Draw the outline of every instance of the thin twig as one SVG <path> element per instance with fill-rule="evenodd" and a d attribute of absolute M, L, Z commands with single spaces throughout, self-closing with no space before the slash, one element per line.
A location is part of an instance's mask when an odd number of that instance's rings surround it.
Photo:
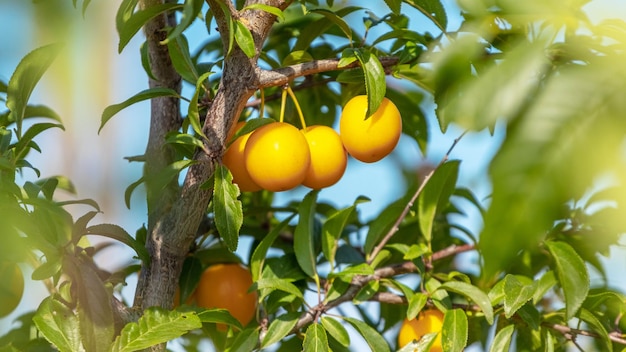
<path fill-rule="evenodd" d="M 545 322 L 540 325 L 548 328 L 560 333 L 570 340 L 574 340 L 576 336 L 584 336 L 596 338 L 602 338 L 599 334 L 590 331 L 573 328 L 568 326 L 554 323 L 549 323 Z M 618 332 L 612 332 L 607 335 L 611 341 L 624 345 L 626 345 L 626 339 Z"/>
<path fill-rule="evenodd" d="M 429 180 L 438 168 L 448 160 L 449 156 L 454 148 L 467 131 L 464 131 L 461 135 L 454 140 L 451 146 L 437 166 L 430 171 L 424 178 L 416 191 L 408 202 L 400 215 L 391 228 L 370 254 L 366 263 L 371 264 L 378 254 L 391 238 L 399 229 L 400 225 L 410 210 L 416 200 L 422 192 Z"/>

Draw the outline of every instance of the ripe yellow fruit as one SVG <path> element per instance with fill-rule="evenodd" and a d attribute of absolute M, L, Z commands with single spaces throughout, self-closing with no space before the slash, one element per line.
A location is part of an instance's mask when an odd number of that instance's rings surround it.
<path fill-rule="evenodd" d="M 398 337 L 398 348 L 402 348 L 412 341 L 415 340 L 419 340 L 425 335 L 430 333 L 437 332 L 438 334 L 431 346 L 430 352 L 441 352 L 442 350 L 441 332 L 443 324 L 443 320 L 444 316 L 442 312 L 436 309 L 428 309 L 421 312 L 415 319 L 409 320 L 405 319 L 400 329 Z"/>
<path fill-rule="evenodd" d="M 23 295 L 24 289 L 24 280 L 22 272 L 19 266 L 15 263 L 4 261 L 0 262 L 0 276 L 2 279 L 2 283 L 0 283 L 0 317 L 8 316 L 19 304 Z"/>
<path fill-rule="evenodd" d="M 250 176 L 245 166 L 244 152 L 247 141 L 251 134 L 249 133 L 244 135 L 240 136 L 231 143 L 225 152 L 222 159 L 223 164 L 230 170 L 233 177 L 233 183 L 238 185 L 241 192 L 252 192 L 261 190 L 261 187 L 254 182 Z M 240 129 L 246 124 L 242 121 L 236 124 L 231 130 L 229 139 Z"/>
<path fill-rule="evenodd" d="M 292 125 L 285 123 L 275 122 L 263 126 L 253 131 L 246 143 L 244 155 L 246 169 L 254 182 L 264 189 L 274 192 L 289 190 L 301 184 L 305 177 L 310 163 L 310 153 L 307 141 L 302 132 Z"/>
<path fill-rule="evenodd" d="M 369 163 L 378 161 L 389 154 L 394 149 L 398 142 L 402 131 L 402 122 L 400 113 L 396 106 L 389 99 L 384 98 L 377 111 L 367 119 L 365 119 L 367 112 L 367 95 L 359 95 L 350 99 L 343 109 L 340 120 L 340 135 L 343 143 L 348 153 L 358 160 Z"/>
<path fill-rule="evenodd" d="M 331 186 L 340 180 L 344 173 L 347 165 L 347 154 L 339 136 L 333 129 L 327 126 L 319 125 L 310 126 L 302 131 L 308 143 L 311 157 L 311 161 L 302 185 L 315 189 L 319 189 Z"/>
<path fill-rule="evenodd" d="M 257 300 L 257 296 L 256 292 L 248 293 L 248 289 L 253 285 L 251 274 L 248 269 L 239 264 L 233 263 L 217 264 L 209 266 L 203 273 L 201 277 L 195 293 L 196 304 L 200 307 L 207 308 L 220 308 L 227 309 L 233 317 L 245 326 L 252 320 L 255 315 Z M 219 330 L 225 330 L 225 327 L 218 325 Z"/>

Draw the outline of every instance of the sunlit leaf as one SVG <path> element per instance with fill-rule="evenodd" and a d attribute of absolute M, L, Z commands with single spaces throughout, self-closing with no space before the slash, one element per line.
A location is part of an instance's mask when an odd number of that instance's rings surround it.
<path fill-rule="evenodd" d="M 229 347 L 229 352 L 249 352 L 254 350 L 257 345 L 259 341 L 259 328 L 249 328 L 244 330 L 237 334 L 233 342 Z"/>
<path fill-rule="evenodd" d="M 280 21 L 284 21 L 285 19 L 283 12 L 279 8 L 272 6 L 259 3 L 254 3 L 244 7 L 241 11 L 242 12 L 246 10 L 259 10 L 267 12 L 276 16 Z"/>
<path fill-rule="evenodd" d="M 118 11 L 117 28 L 119 36 L 118 52 L 121 53 L 125 47 L 140 29 L 149 21 L 153 18 L 164 13 L 176 9 L 184 8 L 184 4 L 170 3 L 164 3 L 151 6 L 133 13 L 130 11 L 125 11 L 122 16 Z M 119 20 L 124 17 L 128 17 L 125 20 L 121 21 Z M 128 15 L 130 13 L 132 14 L 129 18 Z"/>
<path fill-rule="evenodd" d="M 167 45 L 172 64 L 177 72 L 180 74 L 183 79 L 192 84 L 198 82 L 199 75 L 195 64 L 190 56 L 187 38 L 183 35 L 178 35 L 172 40 L 168 41 Z M 200 82 L 204 83 L 204 79 Z"/>
<path fill-rule="evenodd" d="M 245 24 L 238 20 L 235 20 L 235 40 L 240 48 L 246 55 L 247 57 L 251 58 L 255 56 L 256 52 L 254 41 L 252 34 Z"/>
<path fill-rule="evenodd" d="M 250 262 L 250 269 L 254 283 L 261 277 L 261 275 L 266 256 L 269 249 L 280 234 L 293 218 L 295 214 L 288 217 L 279 224 L 272 229 L 263 239 L 255 249 L 252 255 Z"/>
<path fill-rule="evenodd" d="M 79 323 L 78 319 L 69 307 L 68 307 L 51 296 L 44 299 L 37 310 L 37 312 L 33 317 L 33 322 L 42 335 L 61 352 L 76 352 L 85 351 L 81 343 Z"/>
<path fill-rule="evenodd" d="M 141 350 L 179 337 L 191 330 L 198 329 L 202 326 L 201 321 L 195 313 L 191 312 L 168 311 L 160 308 L 147 308 L 137 322 L 128 323 L 122 330 L 120 335 L 116 338 L 112 350 L 114 352 L 128 352 Z"/>
<path fill-rule="evenodd" d="M 205 91 L 203 87 L 204 82 L 209 76 L 212 72 L 207 72 L 199 77 L 196 83 L 196 87 L 195 92 L 189 104 L 188 109 L 188 113 L 187 118 L 195 133 L 207 140 L 207 138 L 204 133 L 200 122 L 198 100 L 199 102 L 201 92 Z"/>
<path fill-rule="evenodd" d="M 386 93 L 386 75 L 381 63 L 375 55 L 368 51 L 358 49 L 354 50 L 355 55 L 360 63 L 364 74 L 366 91 L 368 98 L 368 107 L 366 115 L 366 118 L 370 116 L 377 111 Z"/>
<path fill-rule="evenodd" d="M 489 351 L 492 352 L 509 351 L 512 336 L 515 329 L 515 325 L 511 324 L 501 329 L 496 335 L 490 347 Z"/>
<path fill-rule="evenodd" d="M 265 348 L 283 339 L 295 326 L 300 316 L 300 312 L 290 312 L 292 313 L 287 313 L 277 316 L 270 324 L 261 344 L 261 348 Z"/>
<path fill-rule="evenodd" d="M 536 288 L 536 285 L 525 285 L 512 275 L 507 275 L 504 279 L 504 285 L 503 289 L 504 297 L 504 307 L 505 317 L 508 319 L 514 315 L 522 306 L 532 298 Z"/>

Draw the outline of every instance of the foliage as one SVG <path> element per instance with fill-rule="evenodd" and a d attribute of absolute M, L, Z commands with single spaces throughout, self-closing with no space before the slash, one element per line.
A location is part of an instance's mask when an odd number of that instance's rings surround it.
<path fill-rule="evenodd" d="M 46 281 L 50 294 L 35 311 L 18 318 L 20 325 L 0 338 L 2 350 L 121 351 L 164 348 L 164 343 L 175 339 L 191 350 L 208 338 L 217 350 L 244 351 L 272 348 L 278 351 L 345 351 L 355 348 L 355 334 L 373 351 L 401 350 L 395 341 L 401 321 L 415 318 L 423 308 L 436 308 L 445 313 L 442 335 L 444 351 L 459 351 L 471 345 L 486 350 L 564 350 L 578 343 L 577 336 L 591 336 L 590 348 L 609 351 L 625 348 L 624 295 L 607 283 L 591 285 L 592 269 L 607 277 L 600 257 L 606 257 L 625 230 L 621 216 L 626 199 L 623 147 L 626 124 L 621 117 L 626 108 L 622 94 L 626 88 L 626 22 L 613 18 L 594 23 L 583 10 L 587 1 L 459 1 L 461 24 L 452 30 L 450 22 L 457 15 L 439 0 L 387 0 L 358 7 L 330 0 L 270 1 L 154 1 L 122 0 L 116 18 L 120 53 L 145 28 L 174 13 L 177 25 L 161 27 L 159 43 L 148 37 L 142 48 L 142 66 L 153 84 L 161 79 L 163 64 L 170 67 L 193 93 L 185 97 L 177 86 L 153 85 L 102 111 L 100 131 L 122 109 L 141 101 L 164 99 L 189 101 L 187 111 L 176 111 L 176 129 L 165 132 L 156 149 L 172 151 L 157 171 L 150 169 L 151 155 L 134 158 L 147 163 L 144 176 L 125 190 L 127 205 L 135 189 L 142 183 L 165 203 L 173 182 L 177 201 L 169 203 L 133 235 L 115 224 L 89 225 L 100 209 L 93 199 L 58 200 L 57 190 L 76 192 L 71 182 L 63 176 L 41 178 L 38 168 L 29 162 L 30 152 L 43 152 L 35 140 L 48 129 L 63 128 L 60 117 L 49 107 L 29 103 L 32 91 L 64 46 L 55 43 L 35 49 L 21 60 L 8 82 L 0 82 L 0 97 L 8 109 L 0 114 L 0 229 L 3 237 L 0 258 L 33 266 L 32 279 Z M 503 129 L 507 135 L 488 168 L 492 189 L 487 206 L 469 189 L 459 186 L 460 160 L 448 160 L 452 148 L 460 148 L 462 134 L 439 163 L 422 180 L 407 172 L 407 193 L 371 219 L 362 219 L 358 206 L 369 200 L 362 196 L 343 209 L 320 201 L 314 189 L 300 201 L 276 205 L 272 191 L 240 192 L 221 160 L 229 128 L 239 120 L 249 121 L 238 136 L 264 124 L 267 116 L 301 126 L 295 106 L 281 104 L 285 83 L 296 93 L 307 124 L 334 126 L 343 105 L 356 94 L 366 94 L 369 117 L 388 96 L 402 113 L 403 131 L 425 155 L 430 149 L 429 126 L 435 123 L 444 133 L 452 124 L 470 132 Z M 185 305 L 172 309 L 174 287 L 164 281 L 163 298 L 156 292 L 143 292 L 157 307 L 143 307 L 141 292 L 132 307 L 117 299 L 128 278 L 141 270 L 140 279 L 156 268 L 173 274 L 184 303 L 193 293 L 204 268 L 217 262 L 241 262 L 249 265 L 259 299 L 257 319 L 244 327 L 226 311 Z M 132 265 L 115 274 L 100 270 L 87 235 L 101 235 L 124 244 L 135 251 Z M 201 212 L 197 233 L 181 234 L 190 240 L 163 247 L 177 252 L 167 268 L 152 241 L 173 239 L 168 230 Z M 455 221 L 474 209 L 482 216 L 483 230 L 475 234 Z M 242 106 L 218 111 L 219 97 L 226 91 L 235 99 L 242 95 Z M 186 36 L 191 27 L 204 23 L 207 40 L 192 43 Z M 469 270 L 458 254 L 471 251 L 477 254 L 479 270 Z M 73 203 L 94 208 L 78 217 L 66 209 Z M 240 258 L 232 252 L 250 242 L 249 258 Z M 430 107 L 420 101 L 434 99 L 437 120 L 428 120 Z M 206 202 L 184 203 L 191 193 L 207 195 Z M 253 65 L 244 83 L 232 73 Z M 267 35 L 255 25 L 270 17 Z M 428 346 L 434 335 L 406 347 Z M 158 61 L 154 47 L 166 52 L 167 60 Z M 33 170 L 35 180 L 27 181 L 26 170 Z M 189 172 L 181 185 L 177 183 L 181 172 Z M 84 0 L 81 11 L 89 11 L 90 1 Z M 148 195 L 149 209 L 158 209 Z M 229 325 L 226 333 L 216 326 Z"/>

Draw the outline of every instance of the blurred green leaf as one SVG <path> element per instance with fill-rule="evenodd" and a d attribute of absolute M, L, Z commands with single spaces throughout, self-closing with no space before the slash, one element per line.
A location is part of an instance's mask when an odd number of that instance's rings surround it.
<path fill-rule="evenodd" d="M 323 223 L 322 230 L 322 248 L 324 255 L 331 265 L 331 268 L 334 267 L 335 255 L 338 248 L 338 242 L 345 228 L 354 212 L 358 203 L 369 201 L 369 199 L 363 198 L 358 198 L 352 206 L 340 210 L 329 216 L 327 220 Z"/>
<path fill-rule="evenodd" d="M 181 304 L 186 303 L 192 295 L 197 287 L 204 270 L 202 263 L 197 256 L 189 256 L 185 258 L 179 279 L 178 287 L 179 289 L 179 302 L 174 302 L 174 306 Z"/>
<path fill-rule="evenodd" d="M 303 352 L 325 352 L 329 351 L 328 340 L 325 329 L 321 324 L 315 322 L 309 326 L 306 331 L 303 343 Z"/>
<path fill-rule="evenodd" d="M 352 31 L 349 26 L 343 18 L 336 12 L 330 10 L 324 9 L 313 9 L 308 12 L 324 15 L 323 16 L 340 28 L 346 36 L 348 40 L 352 40 Z"/>
<path fill-rule="evenodd" d="M 159 308 L 153 307 L 145 310 L 143 314 L 137 322 L 132 322 L 125 325 L 120 334 L 115 340 L 112 350 L 114 352 L 129 352 L 141 350 L 173 339 L 181 336 L 191 330 L 198 329 L 202 326 L 201 321 L 196 313 L 190 312 L 169 311 Z"/>
<path fill-rule="evenodd" d="M 79 321 L 70 308 L 54 298 L 52 295 L 44 299 L 37 310 L 37 312 L 33 317 L 33 322 L 41 334 L 61 352 L 76 352 L 85 351 L 82 345 L 80 335 Z"/>
<path fill-rule="evenodd" d="M 588 294 L 590 285 L 589 276 L 585 264 L 580 257 L 571 246 L 564 242 L 556 241 L 546 241 L 545 244 L 552 257 L 554 268 L 565 297 L 566 311 L 566 319 L 568 320 L 575 316 Z"/>
<path fill-rule="evenodd" d="M 197 316 L 201 323 L 213 323 L 226 324 L 236 328 L 241 331 L 243 328 L 241 324 L 237 319 L 233 317 L 227 309 L 213 308 L 215 309 L 204 309 L 197 312 Z"/>
<path fill-rule="evenodd" d="M 16 133 L 19 140 L 22 136 L 22 122 L 28 106 L 28 101 L 35 87 L 45 72 L 64 46 L 61 44 L 51 44 L 40 47 L 32 51 L 22 58 L 12 75 L 9 81 L 7 88 L 6 106 L 11 111 L 7 120 L 16 122 L 17 128 Z"/>
<path fill-rule="evenodd" d="M 167 88 L 151 88 L 142 91 L 136 94 L 132 97 L 128 99 L 121 103 L 108 106 L 103 112 L 101 118 L 101 123 L 98 132 L 100 132 L 106 123 L 116 114 L 120 111 L 129 106 L 135 103 L 146 100 L 158 97 L 176 97 L 180 98 L 180 95 L 175 91 L 171 89 Z"/>
<path fill-rule="evenodd" d="M 317 276 L 317 254 L 314 250 L 314 224 L 318 191 L 310 191 L 304 198 L 299 207 L 299 220 L 294 232 L 294 249 L 299 265 L 305 273 L 311 277 Z"/>
<path fill-rule="evenodd" d="M 464 310 L 456 308 L 458 309 L 447 310 L 444 316 L 443 325 L 441 334 L 442 346 L 445 351 L 452 352 L 463 351 L 467 344 L 468 336 L 468 320 Z"/>

